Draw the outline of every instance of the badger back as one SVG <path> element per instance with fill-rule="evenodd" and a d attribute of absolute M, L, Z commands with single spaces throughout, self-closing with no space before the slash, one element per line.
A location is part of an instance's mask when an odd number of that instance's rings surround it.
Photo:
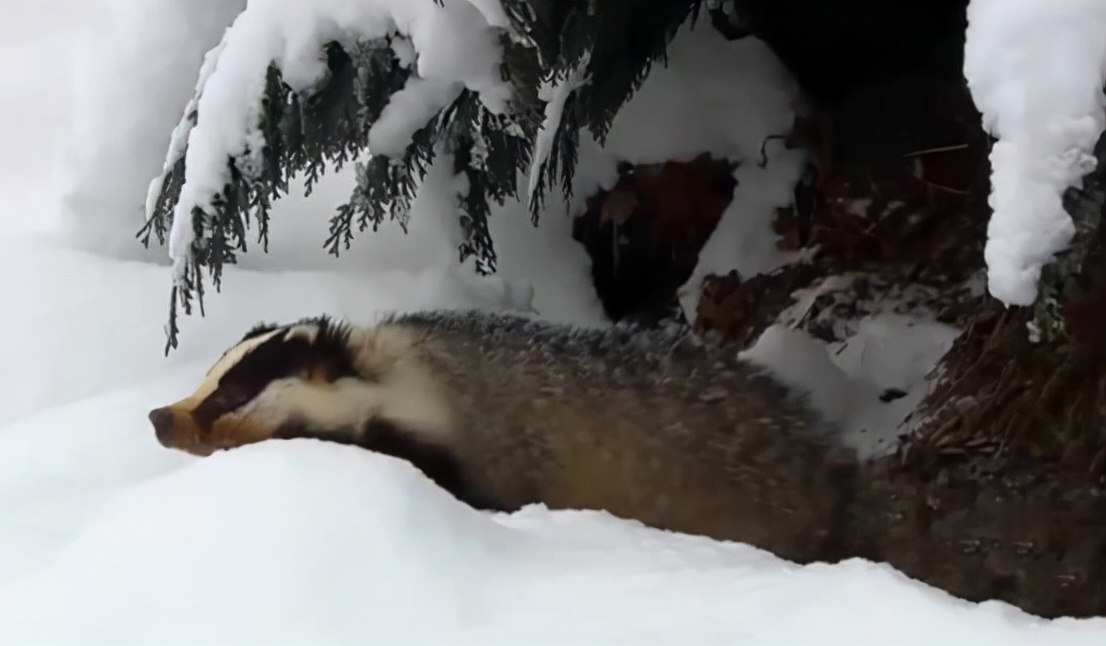
<path fill-rule="evenodd" d="M 396 318 L 394 323 L 418 332 L 421 359 L 456 392 L 459 426 L 470 440 L 456 447 L 485 496 L 509 508 L 539 501 L 552 508 L 601 509 L 654 526 L 752 543 L 796 560 L 830 559 L 843 553 L 844 510 L 853 487 L 855 460 L 826 424 L 796 395 L 766 373 L 739 358 L 736 349 L 700 342 L 686 328 L 656 331 L 618 326 L 588 329 L 478 312 L 434 312 Z"/>
<path fill-rule="evenodd" d="M 462 391 L 469 391 L 486 407 L 489 400 L 505 405 L 530 402 L 536 395 L 591 405 L 621 405 L 620 415 L 648 417 L 648 426 L 662 432 L 690 424 L 698 416 L 711 423 L 709 428 L 696 429 L 696 434 L 725 433 L 749 424 L 787 435 L 831 435 L 837 430 L 808 405 L 806 394 L 785 386 L 765 370 L 739 358 L 736 347 L 703 341 L 682 325 L 658 330 L 623 325 L 589 328 L 538 321 L 513 315 L 468 311 L 434 311 L 393 318 L 392 323 L 417 331 L 421 358 L 432 365 L 432 371 Z M 660 423 L 667 417 L 682 423 L 666 428 Z"/>

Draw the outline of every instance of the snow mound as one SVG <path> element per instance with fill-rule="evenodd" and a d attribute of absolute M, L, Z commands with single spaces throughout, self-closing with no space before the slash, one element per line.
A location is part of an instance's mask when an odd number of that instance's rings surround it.
<path fill-rule="evenodd" d="M 425 607 L 448 607 L 463 591 L 447 584 L 465 574 L 482 544 L 494 546 L 496 527 L 431 484 L 407 463 L 354 449 L 311 442 L 272 443 L 199 461 L 124 494 L 18 596 L 18 622 L 5 622 L 9 640 L 67 642 L 226 643 L 347 642 L 350 635 L 371 635 L 387 641 L 402 637 L 419 624 Z M 58 622 L 57 605 L 70 609 L 65 619 Z"/>
<path fill-rule="evenodd" d="M 0 643 L 318 644 L 367 643 L 752 643 L 930 644 L 952 640 L 977 644 L 1100 644 L 1103 621 L 1040 622 L 999 603 L 970 604 L 949 598 L 886 567 L 860 561 L 799 567 L 750 547 L 654 530 L 598 512 L 552 512 L 533 506 L 512 515 L 483 514 L 460 504 L 405 462 L 351 447 L 309 440 L 262 443 L 203 459 L 188 459 L 183 466 L 123 492 L 44 568 L 0 592 Z"/>
<path fill-rule="evenodd" d="M 189 456 L 166 451 L 156 442 L 144 417 L 155 401 L 171 401 L 180 396 L 184 379 L 198 379 L 207 369 L 206 363 L 181 366 L 179 376 L 149 378 L 141 389 L 116 391 L 55 408 L 0 428 L 0 583 L 0 595 L 15 578 L 36 571 L 51 561 L 57 551 L 79 535 L 83 527 L 124 490 L 192 461 Z"/>

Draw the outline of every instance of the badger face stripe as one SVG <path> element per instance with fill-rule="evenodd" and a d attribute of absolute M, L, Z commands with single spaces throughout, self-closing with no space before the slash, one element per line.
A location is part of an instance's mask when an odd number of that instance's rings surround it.
<path fill-rule="evenodd" d="M 207 372 L 206 379 L 216 384 L 224 372 L 260 345 L 278 335 L 282 330 L 286 330 L 285 339 L 290 340 L 299 336 L 314 344 L 322 335 L 331 346 L 343 344 L 348 332 L 344 327 L 327 318 L 323 317 L 315 319 L 306 319 L 293 325 L 280 325 L 269 323 L 260 323 L 252 328 L 233 346 L 224 352 L 219 359 Z"/>
<path fill-rule="evenodd" d="M 300 380 L 331 382 L 341 377 L 354 374 L 346 348 L 342 345 L 324 342 L 325 332 L 316 325 L 299 324 L 268 331 L 248 340 L 229 352 L 220 363 L 226 365 L 220 370 L 212 369 L 208 380 L 217 382 L 191 413 L 200 427 L 209 428 L 220 417 L 244 406 L 253 400 L 272 383 L 295 376 Z"/>
<path fill-rule="evenodd" d="M 239 362 L 246 355 L 263 343 L 279 333 L 279 328 L 274 327 L 262 330 L 260 326 L 247 334 L 241 341 L 224 352 L 220 358 L 206 373 L 205 380 L 197 394 L 205 389 L 214 390 L 220 379 L 228 370 Z"/>
<path fill-rule="evenodd" d="M 279 329 L 273 329 L 246 339 L 228 350 L 224 354 L 208 372 L 205 381 L 190 399 L 194 404 L 190 411 L 197 424 L 204 429 L 210 429 L 216 419 L 238 408 L 258 394 L 273 377 L 256 371 L 258 361 L 250 359 L 258 349 L 269 347 L 258 356 L 272 355 L 275 348 L 272 341 L 278 340 Z"/>

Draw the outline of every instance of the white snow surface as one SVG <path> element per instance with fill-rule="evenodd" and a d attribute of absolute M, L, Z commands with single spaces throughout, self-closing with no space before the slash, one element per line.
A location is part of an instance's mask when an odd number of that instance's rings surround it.
<path fill-rule="evenodd" d="M 103 16 L 87 2 L 0 0 L 0 81 L 13 99 L 1 105 L 0 192 L 19 212 L 0 222 L 0 364 L 7 368 L 0 393 L 0 644 L 632 643 L 883 644 L 1101 644 L 1106 638 L 1106 619 L 1042 621 L 1000 603 L 970 604 L 908 579 L 887 566 L 855 560 L 836 565 L 797 566 L 750 547 L 656 530 L 597 511 L 550 511 L 534 505 L 513 514 L 478 513 L 452 499 L 406 463 L 349 447 L 310 441 L 269 442 L 201 459 L 160 448 L 145 418 L 147 410 L 189 393 L 221 351 L 257 320 L 286 320 L 325 311 L 368 322 L 383 312 L 438 307 L 520 308 L 529 304 L 543 317 L 594 325 L 603 320 L 589 286 L 586 256 L 568 236 L 569 222 L 554 203 L 537 229 L 530 228 L 524 204 L 496 210 L 492 223 L 500 254 L 501 276 L 482 280 L 453 264 L 456 220 L 445 206 L 452 197 L 430 191 L 416 199 L 409 236 L 392 227 L 360 237 L 352 250 L 334 261 L 319 250 L 326 217 L 349 194 L 350 172 L 326 176 L 310 200 L 289 196 L 275 208 L 272 252 L 248 254 L 228 272 L 224 294 L 210 296 L 207 318 L 182 318 L 182 347 L 166 359 L 160 353 L 171 268 L 58 244 L 61 239 L 85 248 L 63 211 L 51 158 L 70 131 L 61 107 L 73 89 L 44 83 L 27 62 L 62 71 L 75 64 L 61 44 L 96 28 Z M 791 382 L 811 388 L 824 409 L 864 391 L 838 382 L 842 372 L 857 383 L 909 386 L 926 370 L 948 331 L 925 332 L 892 317 L 877 316 L 854 339 L 868 344 L 829 366 L 824 345 L 776 329 L 751 351 Z M 149 179 L 148 142 L 134 142 L 141 154 L 116 156 L 109 145 L 94 147 L 117 165 L 106 185 L 141 201 L 141 183 Z M 110 87 L 124 101 L 181 102 L 179 78 L 142 78 Z M 113 206 L 76 203 L 89 216 L 111 222 Z M 430 182 L 451 183 L 449 173 L 436 168 Z M 493 2 L 480 0 L 485 15 L 494 15 Z M 839 407 L 840 417 L 864 413 Z"/>
<path fill-rule="evenodd" d="M 1059 3 L 1036 0 L 971 0 L 968 9 L 968 27 L 964 69 L 974 101 L 983 114 L 984 127 L 998 139 L 990 154 L 992 189 L 989 203 L 993 210 L 985 253 L 990 294 L 1010 305 L 1033 304 L 1042 267 L 1069 244 L 1076 229 L 1062 206 L 1061 198 L 1067 187 L 1079 185 L 1083 176 L 1095 168 L 1093 149 L 1106 124 L 1106 99 L 1102 93 L 1106 76 L 1106 3 L 1101 0 L 1065 0 Z"/>
<path fill-rule="evenodd" d="M 886 567 L 861 561 L 798 567 L 751 547 L 653 530 L 594 511 L 550 512 L 536 505 L 510 515 L 484 514 L 460 505 L 405 462 L 348 447 L 302 440 L 258 445 L 200 460 L 160 458 L 166 473 L 137 482 L 109 501 L 83 500 L 97 508 L 74 538 L 20 585 L 0 591 L 0 643 L 314 644 L 388 643 L 393 644 L 674 644 L 703 643 L 810 644 L 1032 644 L 1089 644 L 1102 637 L 1100 622 L 1035 621 L 996 603 L 974 605 L 944 597 Z M 119 412 L 109 419 L 136 432 L 126 445 L 131 453 L 154 450 L 138 441 L 140 429 Z M 111 479 L 80 471 L 87 489 Z"/>

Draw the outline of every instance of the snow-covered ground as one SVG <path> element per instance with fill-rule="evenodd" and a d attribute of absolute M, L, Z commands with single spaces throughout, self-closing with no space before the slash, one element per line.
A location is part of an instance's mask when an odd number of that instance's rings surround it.
<path fill-rule="evenodd" d="M 146 77 L 98 121 L 82 110 L 96 104 L 94 83 L 70 84 L 69 39 L 81 31 L 100 47 L 139 49 L 144 42 L 106 29 L 109 1 L 0 2 L 0 190 L 7 212 L 0 222 L 0 425 L 0 644 L 413 643 L 1101 644 L 1106 638 L 1106 620 L 1042 621 L 999 603 L 969 604 L 907 579 L 887 566 L 863 562 L 798 567 L 749 547 L 653 530 L 600 513 L 526 509 L 511 515 L 481 514 L 454 501 L 405 463 L 352 448 L 309 441 L 272 442 L 200 459 L 164 450 L 154 440 L 145 412 L 190 390 L 219 352 L 258 319 L 282 320 L 326 311 L 368 321 L 384 310 L 437 307 L 525 305 L 525 279 L 534 285 L 532 307 L 545 317 L 599 324 L 599 309 L 587 286 L 587 258 L 567 237 L 568 223 L 555 205 L 539 230 L 530 229 L 523 204 L 512 206 L 493 219 L 503 275 L 483 280 L 452 264 L 453 242 L 432 195 L 419 199 L 408 237 L 391 228 L 359 238 L 339 262 L 319 249 L 327 214 L 348 192 L 348 176 L 329 176 L 310 201 L 288 198 L 274 216 L 272 255 L 250 257 L 228 272 L 224 294 L 210 297 L 207 318 L 183 318 L 182 347 L 166 359 L 161 353 L 171 267 L 123 252 L 108 255 L 73 249 L 74 217 L 125 233 L 133 223 L 118 207 L 132 200 L 137 228 L 145 181 L 154 173 L 177 115 L 138 100 L 159 89 Z M 773 348 L 789 347 L 791 360 L 779 365 L 784 377 L 818 386 L 824 402 L 860 397 L 865 391 L 826 384 L 846 372 L 860 383 L 895 381 L 898 387 L 916 386 L 935 350 L 922 348 L 906 364 L 890 366 L 847 355 L 835 365 L 778 329 L 759 349 L 761 360 L 781 362 Z M 117 136 L 129 109 L 163 121 L 165 140 L 151 142 L 129 130 L 133 158 L 106 144 L 101 155 L 73 156 L 71 145 Z M 190 25 L 210 39 L 211 21 L 178 19 L 191 0 L 161 0 L 164 10 L 144 13 L 149 34 L 165 34 L 168 23 Z M 896 344 L 902 337 L 895 320 L 870 321 L 869 343 Z M 100 207 L 80 201 L 81 189 L 103 182 Z M 194 56 L 193 39 L 180 37 L 180 60 Z M 192 78 L 162 78 L 162 83 L 192 85 Z M 105 61 L 131 60 L 106 49 Z"/>

